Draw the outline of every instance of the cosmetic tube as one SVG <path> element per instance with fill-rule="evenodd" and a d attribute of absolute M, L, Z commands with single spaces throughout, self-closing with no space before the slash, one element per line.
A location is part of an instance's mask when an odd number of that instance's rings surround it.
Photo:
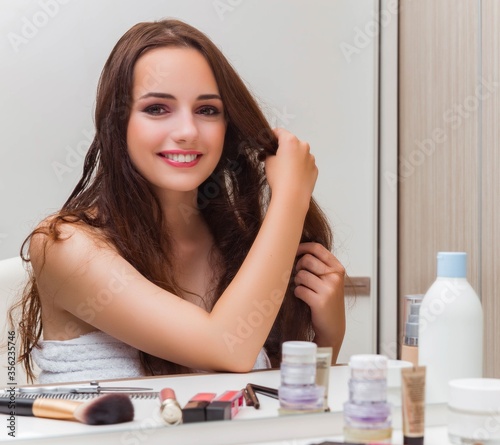
<path fill-rule="evenodd" d="M 318 347 L 316 357 L 316 385 L 324 387 L 325 389 L 323 404 L 324 411 L 329 411 L 328 397 L 329 383 L 329 378 L 332 356 L 332 347 Z"/>
<path fill-rule="evenodd" d="M 206 408 L 206 421 L 219 420 L 229 420 L 235 417 L 243 405 L 244 401 L 243 390 L 238 391 L 226 391 L 221 395 L 212 400 Z"/>
<path fill-rule="evenodd" d="M 404 368 L 401 370 L 402 378 L 402 411 L 403 427 L 404 445 L 423 445 L 424 441 L 425 415 L 425 385 L 426 367 L 422 366 L 415 366 L 411 368 Z"/>
<path fill-rule="evenodd" d="M 165 388 L 160 391 L 160 415 L 167 425 L 177 425 L 182 423 L 182 410 L 178 402 L 177 402 L 174 390 L 170 388 Z"/>
<path fill-rule="evenodd" d="M 414 366 L 418 366 L 418 345 L 419 313 L 422 299 L 424 295 L 422 293 L 417 295 L 409 295 L 405 296 L 405 319 L 403 343 L 401 349 L 401 360 L 411 362 Z"/>
<path fill-rule="evenodd" d="M 212 400 L 216 397 L 216 393 L 198 393 L 189 400 L 187 404 L 183 407 L 182 412 L 182 418 L 183 423 L 202 422 L 207 420 L 206 413 L 206 409 Z"/>

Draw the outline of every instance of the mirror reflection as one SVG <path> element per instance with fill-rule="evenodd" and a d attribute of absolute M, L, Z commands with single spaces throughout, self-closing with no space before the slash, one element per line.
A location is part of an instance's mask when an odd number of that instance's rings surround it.
<path fill-rule="evenodd" d="M 14 183 L 21 170 L 29 186 L 6 197 L 6 206 L 13 209 L 3 230 L 3 258 L 17 256 L 22 240 L 43 220 L 30 251 L 38 281 L 26 301 L 41 301 L 44 340 L 88 339 L 100 331 L 92 341 L 113 349 L 116 337 L 131 348 L 123 350 L 128 367 L 159 373 L 183 372 L 187 369 L 239 371 L 278 365 L 281 341 L 288 338 L 314 339 L 320 346 L 331 346 L 338 361 L 345 362 L 352 353 L 374 351 L 373 287 L 347 303 L 347 331 L 343 342 L 343 271 L 353 278 L 373 278 L 376 207 L 373 195 L 375 152 L 375 42 L 356 47 L 354 28 L 370 20 L 374 2 L 352 7 L 346 2 L 274 2 L 264 5 L 229 2 L 171 2 L 168 12 L 160 1 L 139 7 L 131 1 L 116 17 L 117 3 L 94 5 L 57 3 L 50 11 L 28 1 L 21 10 L 3 6 L 8 71 L 2 84 L 10 85 L 6 138 L 21 149 L 7 153 L 15 168 L 3 175 L 5 183 Z M 132 50 L 126 40 L 99 80 L 99 75 L 118 39 L 137 22 L 156 20 L 166 16 L 176 18 L 204 32 L 220 48 L 236 71 L 234 75 L 215 52 L 210 56 L 194 47 L 154 40 L 149 28 L 134 28 L 145 49 Z M 69 238 L 47 255 L 47 240 L 56 233 L 47 215 L 64 207 L 59 228 L 61 238 Z M 192 340 L 195 334 L 211 342 L 212 321 L 224 340 L 217 353 Z M 176 336 L 152 341 L 165 323 Z M 333 245 L 321 212 L 322 208 L 333 230 Z M 290 294 L 280 316 L 277 311 L 284 293 Z M 320 311 L 319 298 L 329 301 L 329 311 Z M 287 276 L 293 264 L 295 278 L 288 287 Z M 307 207 L 312 191 L 319 207 Z M 155 310 L 168 302 L 173 311 Z M 161 36 L 176 34 L 170 29 L 160 32 Z M 136 349 L 145 353 L 129 360 Z M 170 365 L 150 358 L 162 356 Z M 161 169 L 174 171 L 165 179 Z M 61 374 L 51 381 L 68 381 Z M 118 294 L 122 303 L 110 305 Z M 265 177 L 269 188 L 259 188 Z M 305 218 L 305 229 L 295 223 Z M 88 31 L 89 22 L 97 32 Z"/>

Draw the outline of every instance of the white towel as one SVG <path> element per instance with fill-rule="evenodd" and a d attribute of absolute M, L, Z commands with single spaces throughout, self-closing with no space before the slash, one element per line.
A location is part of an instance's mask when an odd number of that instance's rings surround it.
<path fill-rule="evenodd" d="M 266 351 L 263 347 L 260 351 L 255 363 L 252 370 L 265 369 L 271 368 L 271 363 Z"/>
<path fill-rule="evenodd" d="M 40 341 L 40 348 L 33 349 L 32 354 L 33 359 L 41 371 L 38 377 L 38 382 L 42 384 L 91 380 L 98 380 L 120 378 L 136 378 L 144 375 L 141 367 L 138 350 L 100 331 L 94 331 L 74 339 L 59 341 Z"/>
<path fill-rule="evenodd" d="M 101 331 L 93 331 L 74 339 L 59 341 L 49 340 L 40 342 L 40 348 L 33 349 L 32 358 L 41 371 L 38 377 L 38 383 L 42 384 L 123 378 L 135 378 L 144 376 L 139 357 L 139 351 L 115 338 Z M 262 348 L 252 369 L 266 369 L 272 366 L 264 348 Z"/>

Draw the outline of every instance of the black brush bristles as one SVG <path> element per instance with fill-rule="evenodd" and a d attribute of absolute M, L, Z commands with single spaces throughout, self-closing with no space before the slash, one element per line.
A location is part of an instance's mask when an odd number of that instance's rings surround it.
<path fill-rule="evenodd" d="M 121 423 L 133 420 L 134 416 L 134 407 L 129 396 L 124 394 L 107 394 L 96 398 L 88 402 L 83 403 L 75 410 L 74 415 L 75 419 L 83 423 L 91 425 L 100 425 Z"/>

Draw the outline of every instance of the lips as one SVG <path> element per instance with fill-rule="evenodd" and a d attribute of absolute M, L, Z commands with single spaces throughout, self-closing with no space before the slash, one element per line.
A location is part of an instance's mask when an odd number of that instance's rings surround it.
<path fill-rule="evenodd" d="M 190 154 L 170 153 L 160 153 L 160 157 L 161 156 L 172 161 L 179 163 L 189 163 L 194 161 L 198 156 L 197 154 Z"/>
<path fill-rule="evenodd" d="M 165 151 L 157 154 L 158 156 L 165 160 L 167 164 L 177 167 L 190 167 L 196 165 L 201 157 L 201 153 L 192 151 L 188 152 L 184 151 Z"/>

